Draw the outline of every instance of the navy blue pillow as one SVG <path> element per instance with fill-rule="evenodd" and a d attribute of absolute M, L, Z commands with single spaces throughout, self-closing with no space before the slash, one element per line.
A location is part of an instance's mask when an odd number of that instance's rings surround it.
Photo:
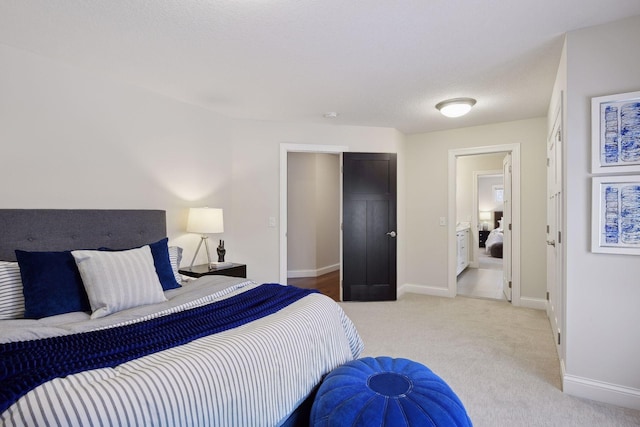
<path fill-rule="evenodd" d="M 168 238 L 165 238 L 149 245 L 153 256 L 155 268 L 163 289 L 165 291 L 172 289 L 181 288 L 180 284 L 176 282 L 170 262 L 168 248 Z"/>
<path fill-rule="evenodd" d="M 15 251 L 21 274 L 25 304 L 25 318 L 35 319 L 77 311 L 91 311 L 87 295 L 74 259 L 70 251 L 56 252 L 30 252 L 18 250 Z"/>
<path fill-rule="evenodd" d="M 160 282 L 164 291 L 172 289 L 181 288 L 180 284 L 176 282 L 170 262 L 168 250 L 168 238 L 165 238 L 157 242 L 149 244 L 154 261 L 154 265 Z M 116 251 L 108 248 L 101 248 L 99 250 Z"/>

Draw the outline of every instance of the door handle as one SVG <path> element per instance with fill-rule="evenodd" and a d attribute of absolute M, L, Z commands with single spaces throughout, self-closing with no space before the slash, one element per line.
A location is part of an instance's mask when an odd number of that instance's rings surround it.
<path fill-rule="evenodd" d="M 556 244 L 555 240 L 550 240 L 552 241 L 547 240 L 547 245 L 555 247 L 556 245 Z"/>
<path fill-rule="evenodd" d="M 391 237 L 394 238 L 398 235 L 397 234 L 395 231 L 389 231 L 391 232 L 387 232 L 386 235 Z"/>

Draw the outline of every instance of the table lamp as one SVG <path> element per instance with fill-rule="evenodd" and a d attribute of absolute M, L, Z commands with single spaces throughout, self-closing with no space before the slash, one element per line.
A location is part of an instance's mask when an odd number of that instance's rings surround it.
<path fill-rule="evenodd" d="M 482 229 L 487 231 L 488 227 L 487 221 L 491 221 L 491 212 L 487 211 L 480 211 L 479 214 L 479 220 L 482 221 Z"/>
<path fill-rule="evenodd" d="M 191 263 L 190 267 L 192 270 L 196 257 L 204 241 L 205 244 L 209 269 L 211 266 L 211 261 L 210 252 L 208 244 L 208 234 L 218 234 L 224 232 L 223 219 L 223 209 L 217 208 L 205 208 L 190 208 L 189 213 L 187 227 L 187 232 L 189 232 L 201 234 L 201 238 Z"/>

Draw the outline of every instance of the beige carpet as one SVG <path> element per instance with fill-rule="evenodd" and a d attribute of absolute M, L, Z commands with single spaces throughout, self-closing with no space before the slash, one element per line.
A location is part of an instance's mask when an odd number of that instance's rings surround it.
<path fill-rule="evenodd" d="M 444 379 L 460 397 L 476 427 L 515 426 L 640 426 L 640 412 L 572 397 L 561 392 L 560 368 L 548 319 L 543 311 L 514 307 L 507 302 L 461 297 L 450 299 L 411 294 L 406 294 L 396 302 L 340 303 L 355 324 L 365 343 L 363 356 L 381 356 L 404 357 L 423 363 Z"/>

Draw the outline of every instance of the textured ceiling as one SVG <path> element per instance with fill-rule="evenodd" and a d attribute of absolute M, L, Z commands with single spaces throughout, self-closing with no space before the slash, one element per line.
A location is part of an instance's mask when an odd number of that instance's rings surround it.
<path fill-rule="evenodd" d="M 564 32 L 640 14 L 640 0 L 350 0 L 1 0 L 0 5 L 0 43 L 50 57 L 95 72 L 100 72 L 170 97 L 201 106 L 228 117 L 313 123 L 328 122 L 321 116 L 328 111 L 340 112 L 335 124 L 392 127 L 409 134 L 534 117 L 545 116 L 561 52 Z M 446 119 L 433 108 L 438 101 L 455 97 L 474 97 L 479 102 L 464 118 Z"/>

